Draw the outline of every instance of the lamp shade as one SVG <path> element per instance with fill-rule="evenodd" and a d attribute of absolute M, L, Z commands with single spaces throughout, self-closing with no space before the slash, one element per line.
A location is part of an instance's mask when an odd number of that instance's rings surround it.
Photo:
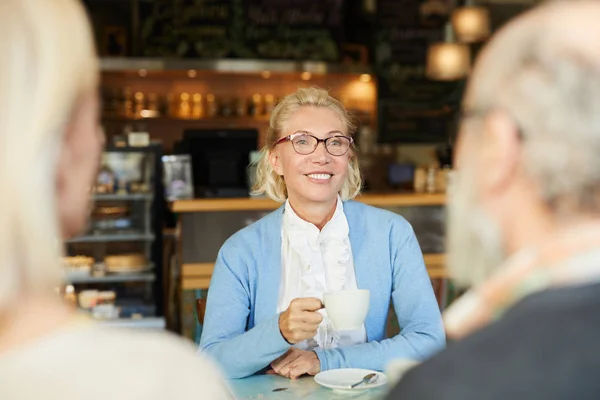
<path fill-rule="evenodd" d="M 428 49 L 426 70 L 426 74 L 429 79 L 436 80 L 444 80 L 449 81 L 463 79 L 470 73 L 471 59 L 470 48 L 465 44 L 449 42 L 442 42 L 430 45 Z"/>
<path fill-rule="evenodd" d="M 488 8 L 477 6 L 466 6 L 454 10 L 451 17 L 452 24 L 456 38 L 459 42 L 468 43 L 474 43 L 483 41 L 490 36 L 490 17 Z"/>

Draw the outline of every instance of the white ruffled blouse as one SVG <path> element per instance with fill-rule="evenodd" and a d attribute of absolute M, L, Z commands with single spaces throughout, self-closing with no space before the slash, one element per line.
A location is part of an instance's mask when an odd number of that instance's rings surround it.
<path fill-rule="evenodd" d="M 314 225 L 298 217 L 287 200 L 285 204 L 281 234 L 282 242 L 282 278 L 278 303 L 278 313 L 285 311 L 293 299 L 307 297 L 323 298 L 323 294 L 329 291 L 350 290 L 357 288 L 347 220 L 343 210 L 342 199 L 338 196 L 336 209 L 332 218 L 321 231 Z M 360 329 L 349 331 L 335 331 L 327 318 L 325 309 L 319 311 L 324 317 L 314 338 L 298 343 L 296 347 L 307 350 L 319 347 L 330 348 L 365 343 L 367 338 L 364 324 Z"/>

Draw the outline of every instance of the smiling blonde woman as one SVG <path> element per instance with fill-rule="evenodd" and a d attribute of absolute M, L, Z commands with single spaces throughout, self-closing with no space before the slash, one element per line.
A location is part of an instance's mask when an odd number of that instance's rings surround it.
<path fill-rule="evenodd" d="M 0 228 L 0 399 L 136 399 L 195 398 L 225 399 L 231 397 L 210 365 L 179 339 L 161 334 L 140 334 L 98 327 L 63 304 L 55 292 L 60 283 L 60 237 L 72 237 L 84 228 L 88 212 L 89 189 L 95 178 L 104 139 L 98 124 L 98 62 L 93 48 L 91 32 L 82 4 L 75 0 L 0 0 L 0 145 L 0 207 L 4 214 Z"/>
<path fill-rule="evenodd" d="M 417 241 L 410 225 L 399 215 L 351 200 L 360 192 L 361 182 L 353 136 L 355 127 L 342 104 L 321 88 L 299 89 L 283 99 L 273 111 L 265 147 L 257 169 L 255 193 L 263 193 L 284 204 L 279 209 L 232 236 L 220 250 L 211 281 L 200 348 L 220 364 L 228 377 L 240 378 L 262 371 L 295 379 L 304 374 L 314 375 L 323 370 L 350 367 L 382 370 L 392 358 L 424 359 L 442 348 L 445 341 L 440 314 Z M 371 308 L 363 326 L 353 331 L 336 331 L 328 319 L 321 302 L 324 292 L 367 288 L 371 294 Z M 385 328 L 390 301 L 394 306 L 402 332 L 393 338 L 385 338 Z"/>

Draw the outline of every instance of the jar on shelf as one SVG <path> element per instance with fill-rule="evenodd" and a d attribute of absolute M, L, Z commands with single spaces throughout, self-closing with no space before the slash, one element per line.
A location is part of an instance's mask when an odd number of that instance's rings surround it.
<path fill-rule="evenodd" d="M 155 93 L 149 93 L 147 96 L 147 106 L 145 110 L 144 109 L 145 114 L 144 117 L 155 118 L 160 116 L 160 112 L 159 99 L 158 95 Z"/>
<path fill-rule="evenodd" d="M 119 116 L 119 92 L 116 88 L 108 87 L 103 87 L 102 90 L 103 108 L 103 112 L 105 116 L 112 117 Z"/>
<path fill-rule="evenodd" d="M 416 167 L 414 174 L 413 187 L 415 192 L 418 193 L 423 193 L 426 191 L 427 179 L 427 172 L 425 168 L 423 167 L 418 167 L 417 169 Z"/>
<path fill-rule="evenodd" d="M 451 170 L 449 166 L 446 166 L 442 168 L 437 170 L 436 177 L 436 189 L 438 192 L 445 193 L 447 190 L 449 182 Z"/>
<path fill-rule="evenodd" d="M 436 184 L 437 182 L 436 178 L 437 174 L 437 168 L 434 166 L 429 166 L 427 170 L 426 181 L 426 192 L 431 194 L 436 192 L 437 188 Z"/>
<path fill-rule="evenodd" d="M 202 95 L 199 93 L 194 93 L 192 97 L 192 108 L 191 115 L 192 119 L 199 119 L 203 118 L 204 114 L 204 110 L 202 102 Z"/>
<path fill-rule="evenodd" d="M 249 115 L 256 117 L 264 114 L 264 109 L 262 100 L 262 96 L 257 93 L 252 96 L 250 103 L 249 111 Z"/>
<path fill-rule="evenodd" d="M 233 115 L 234 113 L 235 108 L 234 101 L 230 98 L 223 98 L 221 106 L 221 115 L 225 117 L 229 117 Z"/>
<path fill-rule="evenodd" d="M 131 87 L 124 87 L 119 115 L 123 117 L 128 118 L 132 118 L 134 113 L 133 110 L 133 95 Z"/>
<path fill-rule="evenodd" d="M 166 114 L 170 117 L 174 118 L 178 118 L 178 108 L 177 99 L 176 95 L 172 93 L 168 93 L 166 97 Z"/>
<path fill-rule="evenodd" d="M 191 115 L 190 95 L 189 94 L 184 92 L 179 96 L 178 117 L 184 119 L 189 119 Z"/>
<path fill-rule="evenodd" d="M 235 99 L 235 115 L 239 117 L 243 117 L 247 115 L 248 109 L 247 110 L 247 105 L 243 97 L 240 97 Z"/>
<path fill-rule="evenodd" d="M 145 108 L 145 97 L 144 93 L 140 92 L 136 92 L 134 96 L 134 103 L 133 114 L 135 118 L 138 118 L 143 117 L 143 112 Z"/>
<path fill-rule="evenodd" d="M 77 298 L 75 292 L 74 286 L 72 285 L 67 285 L 65 288 L 64 301 L 71 307 L 77 307 Z"/>
<path fill-rule="evenodd" d="M 208 117 L 215 117 L 218 113 L 218 108 L 217 99 L 215 95 L 213 94 L 207 94 L 206 99 L 206 113 Z"/>
<path fill-rule="evenodd" d="M 274 95 L 270 94 L 266 94 L 265 96 L 264 107 L 264 111 L 267 116 L 270 116 L 276 104 Z"/>
<path fill-rule="evenodd" d="M 100 170 L 97 176 L 96 183 L 94 187 L 94 192 L 101 194 L 110 194 L 114 193 L 115 189 L 115 183 L 116 178 L 114 173 L 107 165 L 103 165 Z"/>
<path fill-rule="evenodd" d="M 102 262 L 98 262 L 93 264 L 91 274 L 94 277 L 101 277 L 105 276 L 107 271 L 106 268 L 105 264 Z"/>

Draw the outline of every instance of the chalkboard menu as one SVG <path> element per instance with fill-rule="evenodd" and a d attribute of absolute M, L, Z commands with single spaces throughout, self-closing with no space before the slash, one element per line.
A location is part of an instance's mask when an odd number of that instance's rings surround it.
<path fill-rule="evenodd" d="M 458 106 L 463 92 L 464 82 L 439 82 L 428 80 L 425 76 L 426 53 L 429 43 L 443 40 L 444 25 L 454 4 L 454 0 L 379 0 L 377 6 L 377 30 L 375 36 L 375 54 L 374 67 L 378 83 L 378 113 L 379 141 L 384 142 L 427 143 L 446 142 L 453 117 Z"/>
<path fill-rule="evenodd" d="M 270 58 L 308 60 L 338 61 L 340 56 L 339 44 L 343 39 L 343 0 L 247 0 L 244 14 L 246 45 L 260 58 Z"/>
<path fill-rule="evenodd" d="M 141 16 L 141 27 L 142 51 L 144 56 L 153 57 L 192 57 L 221 58 L 236 55 L 241 29 L 236 13 L 240 0 L 155 0 L 150 2 L 142 3 Z"/>
<path fill-rule="evenodd" d="M 164 56 L 210 58 L 251 58 L 313 60 L 335 62 L 340 60 L 340 44 L 344 39 L 343 18 L 343 0 L 155 0 L 145 4 L 142 11 L 142 28 L 143 56 Z"/>

